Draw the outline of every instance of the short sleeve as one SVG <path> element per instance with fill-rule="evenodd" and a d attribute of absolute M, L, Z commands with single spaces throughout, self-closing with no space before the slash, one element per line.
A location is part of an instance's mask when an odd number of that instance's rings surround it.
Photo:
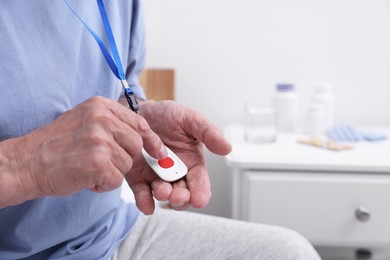
<path fill-rule="evenodd" d="M 141 5 L 140 0 L 134 0 L 132 8 L 132 16 L 129 52 L 127 67 L 126 72 L 126 78 L 136 97 L 142 99 L 146 99 L 146 97 L 143 89 L 139 82 L 139 76 L 145 64 L 146 49 L 145 44 L 145 28 L 144 17 Z"/>

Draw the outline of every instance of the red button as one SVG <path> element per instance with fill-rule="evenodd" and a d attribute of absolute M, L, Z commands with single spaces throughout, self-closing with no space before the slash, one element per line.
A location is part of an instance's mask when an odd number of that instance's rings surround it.
<path fill-rule="evenodd" d="M 158 160 L 158 163 L 161 167 L 166 169 L 172 167 L 174 165 L 174 161 L 169 157 L 167 157 L 164 159 Z"/>

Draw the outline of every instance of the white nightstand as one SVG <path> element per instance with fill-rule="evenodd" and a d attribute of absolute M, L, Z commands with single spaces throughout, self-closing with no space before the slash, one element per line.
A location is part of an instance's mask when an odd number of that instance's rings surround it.
<path fill-rule="evenodd" d="M 253 144 L 245 142 L 243 125 L 230 125 L 224 129 L 225 136 L 233 143 L 233 152 L 225 159 L 232 170 L 233 186 L 233 218 L 249 221 L 284 226 L 298 231 L 310 240 L 315 246 L 335 248 L 368 249 L 374 253 L 390 247 L 390 141 L 385 141 L 374 143 L 363 142 L 356 144 L 353 150 L 335 152 L 304 145 L 297 143 L 297 139 L 302 136 L 293 134 L 279 134 L 275 143 L 265 144 Z M 380 129 L 380 133 L 390 134 L 390 129 Z"/>

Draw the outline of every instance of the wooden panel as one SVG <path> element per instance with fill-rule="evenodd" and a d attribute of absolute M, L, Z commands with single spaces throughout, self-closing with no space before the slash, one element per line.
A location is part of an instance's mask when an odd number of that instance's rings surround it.
<path fill-rule="evenodd" d="M 143 87 L 145 91 L 147 98 L 158 101 L 165 100 L 174 100 L 175 76 L 175 71 L 172 69 L 146 69 L 141 72 L 140 78 L 140 83 Z"/>

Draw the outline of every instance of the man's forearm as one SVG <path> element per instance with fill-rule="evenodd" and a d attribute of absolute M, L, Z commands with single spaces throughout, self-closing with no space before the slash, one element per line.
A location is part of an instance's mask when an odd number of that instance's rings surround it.
<path fill-rule="evenodd" d="M 23 155 L 27 155 L 28 151 L 24 151 L 22 155 L 19 151 L 24 150 L 23 145 L 23 137 L 15 138 L 9 139 L 0 143 L 0 208 L 15 205 L 38 196 L 39 195 L 34 195 L 37 189 L 34 187 L 34 183 L 31 179 L 26 161 L 26 157 Z"/>

